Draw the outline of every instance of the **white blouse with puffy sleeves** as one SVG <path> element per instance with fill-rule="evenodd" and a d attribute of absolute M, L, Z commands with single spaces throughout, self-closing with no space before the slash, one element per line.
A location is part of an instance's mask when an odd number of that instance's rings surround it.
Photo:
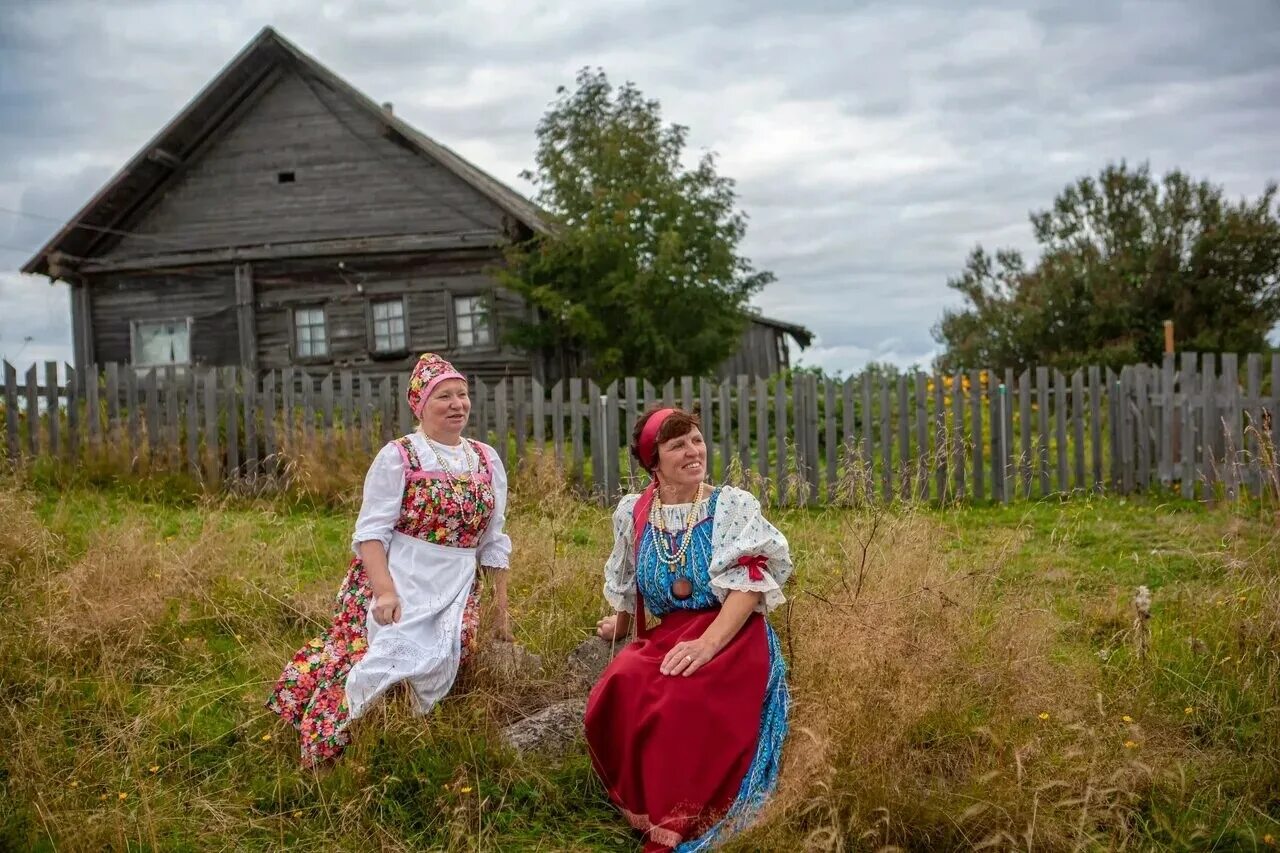
<path fill-rule="evenodd" d="M 714 594 L 722 603 L 731 590 L 763 592 L 762 600 L 756 607 L 756 612 L 767 613 L 786 601 L 782 588 L 794 569 L 786 537 L 764 517 L 759 500 L 751 493 L 733 486 L 721 486 L 712 526 L 712 553 L 708 573 Z M 605 565 L 604 596 L 614 610 L 633 612 L 636 606 L 633 510 L 640 496 L 630 493 L 621 499 L 613 515 L 615 542 L 613 550 Z M 663 520 L 668 530 L 681 530 L 689 517 L 690 503 L 662 506 Z M 742 556 L 761 556 L 766 559 L 761 580 L 751 580 L 748 568 L 737 563 Z M 695 523 L 706 518 L 709 512 L 709 500 L 703 500 L 694 517 Z"/>

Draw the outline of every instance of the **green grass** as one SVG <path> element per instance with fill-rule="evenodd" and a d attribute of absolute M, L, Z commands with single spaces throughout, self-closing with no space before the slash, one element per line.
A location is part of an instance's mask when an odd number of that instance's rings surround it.
<path fill-rule="evenodd" d="M 1084 499 L 931 511 L 786 510 L 770 514 L 792 543 L 798 570 L 788 591 L 793 606 L 773 614 L 791 664 L 796 714 L 781 790 L 760 824 L 730 847 L 741 850 L 955 849 L 988 841 L 993 849 L 1266 849 L 1266 836 L 1280 837 L 1280 553 L 1275 516 L 1205 509 L 1193 503 Z M 518 640 L 549 662 L 544 677 L 515 685 L 477 671 L 424 722 L 413 719 L 395 697 L 359 725 L 356 742 L 332 771 L 301 771 L 295 735 L 262 705 L 289 654 L 322 626 L 348 558 L 353 513 L 267 500 L 220 501 L 132 489 L 35 486 L 0 488 L 0 593 L 10 615 L 0 626 L 0 702 L 10 734 L 0 760 L 0 849 L 149 849 L 638 850 L 640 846 L 603 795 L 581 748 L 563 757 L 518 757 L 500 745 L 499 725 L 563 694 L 563 660 L 603 612 L 598 574 L 610 544 L 609 512 L 517 478 L 512 527 L 518 555 L 512 596 Z M 1131 597 L 1139 584 L 1154 593 L 1150 645 L 1140 660 L 1133 638 Z M 862 593 L 852 596 L 868 538 Z"/>

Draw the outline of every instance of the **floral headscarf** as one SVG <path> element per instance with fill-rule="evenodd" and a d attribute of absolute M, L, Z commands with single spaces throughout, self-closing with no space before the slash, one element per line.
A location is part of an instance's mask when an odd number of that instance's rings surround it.
<path fill-rule="evenodd" d="M 410 409 L 416 417 L 421 417 L 421 411 L 433 391 L 441 382 L 451 379 L 460 379 L 465 381 L 465 376 L 456 370 L 453 365 L 435 353 L 424 353 L 420 357 L 408 381 L 407 398 Z"/>

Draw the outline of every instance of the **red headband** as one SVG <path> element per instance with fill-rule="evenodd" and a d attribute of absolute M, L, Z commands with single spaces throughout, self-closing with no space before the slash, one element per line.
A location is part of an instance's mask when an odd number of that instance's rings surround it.
<path fill-rule="evenodd" d="M 666 408 L 657 411 L 647 420 L 639 438 L 638 447 L 642 459 L 649 466 L 657 466 L 657 449 L 656 444 L 657 436 L 665 420 L 677 411 L 673 408 Z"/>

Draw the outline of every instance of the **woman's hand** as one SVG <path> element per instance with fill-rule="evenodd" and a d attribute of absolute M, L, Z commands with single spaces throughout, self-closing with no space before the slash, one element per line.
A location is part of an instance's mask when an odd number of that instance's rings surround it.
<path fill-rule="evenodd" d="M 620 611 L 598 621 L 597 626 L 597 635 L 605 641 L 612 642 L 626 639 L 631 629 L 631 616 L 629 612 Z"/>
<path fill-rule="evenodd" d="M 607 641 L 612 641 L 616 639 L 618 618 L 617 614 L 613 614 L 598 621 L 597 626 L 597 635 Z"/>
<path fill-rule="evenodd" d="M 660 667 L 660 672 L 665 675 L 673 675 L 690 676 L 716 656 L 721 649 L 720 645 L 705 636 L 695 640 L 682 642 L 675 645 L 664 659 Z"/>
<path fill-rule="evenodd" d="M 380 625 L 385 625 L 399 621 L 401 617 L 401 603 L 399 597 L 394 593 L 374 596 L 374 605 L 372 611 L 375 621 Z"/>

